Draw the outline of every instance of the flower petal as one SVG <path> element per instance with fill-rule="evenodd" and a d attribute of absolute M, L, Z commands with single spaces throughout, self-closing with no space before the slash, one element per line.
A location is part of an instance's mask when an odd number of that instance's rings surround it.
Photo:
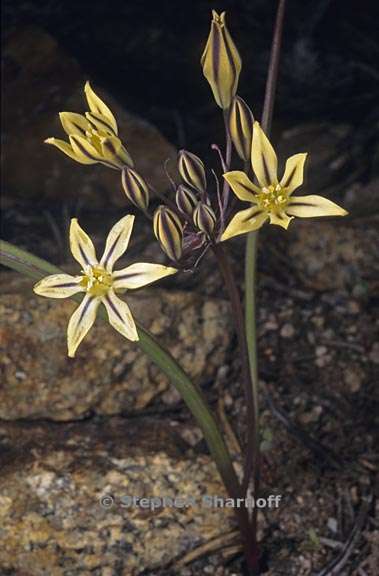
<path fill-rule="evenodd" d="M 115 136 L 116 135 L 111 124 L 107 118 L 101 114 L 92 112 L 85 112 L 85 116 L 87 120 L 93 129 L 99 132 L 107 134 L 111 136 Z"/>
<path fill-rule="evenodd" d="M 253 231 L 261 227 L 268 217 L 267 212 L 262 210 L 260 207 L 255 206 L 239 212 L 238 212 L 233 218 L 222 235 L 220 240 L 223 241 L 235 236 Z"/>
<path fill-rule="evenodd" d="M 69 140 L 76 157 L 79 161 L 83 163 L 92 164 L 98 162 L 102 160 L 102 156 L 98 152 L 94 146 L 84 137 L 77 135 L 70 135 Z"/>
<path fill-rule="evenodd" d="M 287 214 L 299 217 L 307 218 L 308 217 L 331 216 L 344 216 L 348 214 L 348 212 L 333 202 L 321 196 L 315 195 L 309 195 L 307 196 L 299 196 L 291 197 L 286 209 Z"/>
<path fill-rule="evenodd" d="M 253 127 L 253 134 L 251 160 L 253 170 L 261 187 L 266 187 L 272 184 L 275 185 L 278 183 L 277 174 L 277 156 L 269 140 L 260 126 L 260 125 L 256 120 Z"/>
<path fill-rule="evenodd" d="M 112 271 L 114 263 L 120 258 L 127 248 L 133 227 L 135 217 L 132 215 L 127 215 L 117 222 L 110 231 L 107 237 L 105 249 L 102 257 L 100 263 L 108 272 Z"/>
<path fill-rule="evenodd" d="M 60 139 L 52 138 L 47 138 L 44 142 L 48 144 L 52 145 L 56 147 L 61 151 L 72 159 L 82 164 L 92 164 L 96 162 L 86 157 L 80 156 L 77 155 L 70 144 Z"/>
<path fill-rule="evenodd" d="M 160 279 L 173 274 L 177 272 L 177 268 L 169 267 L 163 265 L 148 263 L 136 263 L 114 273 L 113 278 L 113 285 L 116 290 L 119 288 L 133 289 L 137 289 L 152 283 Z"/>
<path fill-rule="evenodd" d="M 303 184 L 304 164 L 307 157 L 307 153 L 301 153 L 294 155 L 287 159 L 286 164 L 285 171 L 282 179 L 280 183 L 281 186 L 287 188 L 287 192 L 289 195 L 293 193 L 293 191 L 299 187 Z"/>
<path fill-rule="evenodd" d="M 107 294 L 102 297 L 102 301 L 107 311 L 110 324 L 125 337 L 130 340 L 135 341 L 139 340 L 136 326 L 128 305 L 116 296 L 113 290 L 109 290 Z"/>
<path fill-rule="evenodd" d="M 286 230 L 287 230 L 288 227 L 290 222 L 293 218 L 293 217 L 294 216 L 290 217 L 284 212 L 276 213 L 272 212 L 271 214 L 270 212 L 270 224 L 272 224 L 280 226 Z"/>
<path fill-rule="evenodd" d="M 96 318 L 97 309 L 100 302 L 100 298 L 95 298 L 87 294 L 83 299 L 80 305 L 72 315 L 69 322 L 67 331 L 68 349 L 68 357 L 74 357 L 77 349 L 79 345 L 90 329 L 93 325 Z"/>
<path fill-rule="evenodd" d="M 64 298 L 69 297 L 76 293 L 85 291 L 85 288 L 81 284 L 83 276 L 72 276 L 68 274 L 55 274 L 46 277 L 41 280 L 35 285 L 33 289 L 36 294 L 47 297 L 56 298 Z"/>
<path fill-rule="evenodd" d="M 70 247 L 72 254 L 74 257 L 84 269 L 89 266 L 96 266 L 98 263 L 94 246 L 90 238 L 80 226 L 77 219 L 75 218 L 71 219 L 70 232 Z"/>
<path fill-rule="evenodd" d="M 118 137 L 114 136 L 108 136 L 100 139 L 101 148 L 104 160 L 110 164 L 117 168 L 122 168 L 126 166 L 132 166 L 133 162 L 128 152 L 122 145 L 121 141 Z"/>
<path fill-rule="evenodd" d="M 255 194 L 260 192 L 260 189 L 254 185 L 245 173 L 241 171 L 231 171 L 223 174 L 224 179 L 227 181 L 233 191 L 240 200 L 255 203 L 256 201 Z"/>
<path fill-rule="evenodd" d="M 91 87 L 89 82 L 87 81 L 85 85 L 84 90 L 90 111 L 96 114 L 100 114 L 104 116 L 109 124 L 117 135 L 117 124 L 114 116 L 109 108 L 95 93 Z"/>
<path fill-rule="evenodd" d="M 89 127 L 89 123 L 83 115 L 75 113 L 67 112 L 61 112 L 59 115 L 63 128 L 68 135 L 78 135 L 86 138 L 86 133 Z"/>

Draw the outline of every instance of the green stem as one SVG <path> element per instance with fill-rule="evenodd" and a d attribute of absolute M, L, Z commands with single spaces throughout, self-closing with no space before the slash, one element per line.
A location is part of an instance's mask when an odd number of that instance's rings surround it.
<path fill-rule="evenodd" d="M 139 343 L 140 347 L 170 379 L 187 405 L 200 427 L 227 491 L 232 498 L 241 498 L 241 488 L 233 466 L 232 460 L 221 433 L 200 389 L 194 385 L 186 374 L 170 353 L 162 348 L 148 331 L 138 325 Z M 2 264 L 15 270 L 37 281 L 49 274 L 63 273 L 60 269 L 44 260 L 33 255 L 4 241 L 0 241 L 0 259 Z M 243 508 L 235 509 L 238 523 L 242 534 L 247 541 L 248 528 L 249 524 L 247 511 Z M 105 310 L 101 308 L 98 313 L 103 319 L 107 319 Z M 75 295 L 71 298 L 77 301 L 81 299 L 80 295 Z"/>
<path fill-rule="evenodd" d="M 248 234 L 246 243 L 245 264 L 245 325 L 254 401 L 256 430 L 256 449 L 254 455 L 254 495 L 256 499 L 259 495 L 260 471 L 260 451 L 259 426 L 258 381 L 257 344 L 256 323 L 256 268 L 258 233 L 255 231 Z M 282 38 L 285 7 L 285 0 L 279 0 L 276 17 L 272 42 L 269 66 L 262 117 L 262 127 L 268 136 L 271 127 L 277 84 Z M 243 488 L 248 486 L 252 470 L 247 470 L 243 483 Z M 254 529 L 257 521 L 257 511 L 255 507 L 252 520 Z"/>
<path fill-rule="evenodd" d="M 241 358 L 242 375 L 244 386 L 247 411 L 247 431 L 246 454 L 246 462 L 244 467 L 244 471 L 250 466 L 251 469 L 250 459 L 254 452 L 256 444 L 256 426 L 255 417 L 256 411 L 254 403 L 253 391 L 254 387 L 251 385 L 250 378 L 249 358 L 245 330 L 243 309 L 241 303 L 240 295 L 227 253 L 222 244 L 213 244 L 212 248 L 215 255 L 227 289 L 231 304 L 233 319 L 235 326 Z M 242 485 L 242 491 L 245 495 L 247 486 Z"/>
<path fill-rule="evenodd" d="M 243 489 L 247 490 L 249 483 L 253 466 L 255 470 L 259 470 L 259 411 L 258 388 L 258 370 L 257 347 L 256 320 L 256 266 L 257 248 L 258 232 L 254 231 L 249 234 L 246 242 L 245 263 L 245 331 L 247 344 L 249 365 L 250 369 L 250 379 L 252 390 L 253 405 L 254 409 L 253 418 L 253 424 L 255 428 L 254 436 L 255 440 L 254 453 L 248 454 L 243 483 Z"/>

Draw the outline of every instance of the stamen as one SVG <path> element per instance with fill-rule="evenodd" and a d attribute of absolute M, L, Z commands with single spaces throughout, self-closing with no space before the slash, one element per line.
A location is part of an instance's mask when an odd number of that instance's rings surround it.
<path fill-rule="evenodd" d="M 112 286 L 113 283 L 111 274 L 108 273 L 103 267 L 99 266 L 93 266 L 86 270 L 85 275 L 83 278 L 82 282 L 88 293 L 93 296 L 104 296 L 109 290 Z"/>

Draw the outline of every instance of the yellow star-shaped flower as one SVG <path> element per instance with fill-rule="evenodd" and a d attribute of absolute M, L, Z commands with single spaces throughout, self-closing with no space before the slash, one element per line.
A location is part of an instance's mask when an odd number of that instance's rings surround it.
<path fill-rule="evenodd" d="M 287 229 L 289 224 L 293 217 L 343 216 L 348 212 L 331 201 L 318 195 L 298 196 L 292 196 L 293 192 L 302 185 L 304 165 L 307 154 L 299 153 L 287 159 L 283 177 L 279 182 L 277 172 L 277 156 L 270 142 L 258 122 L 254 122 L 251 159 L 252 169 L 256 177 L 257 184 L 253 183 L 243 171 L 233 171 L 225 173 L 224 177 L 233 191 L 240 200 L 249 202 L 253 205 L 245 210 L 239 211 L 231 220 L 221 237 L 222 241 L 241 234 L 250 232 L 258 229 L 269 219 L 271 224 L 275 224 Z"/>
<path fill-rule="evenodd" d="M 110 324 L 127 339 L 134 341 L 139 339 L 135 323 L 128 305 L 117 296 L 117 292 L 139 288 L 149 284 L 169 275 L 176 273 L 176 269 L 157 264 L 145 263 L 136 263 L 117 271 L 113 271 L 114 264 L 123 254 L 127 249 L 133 226 L 134 220 L 134 215 L 127 215 L 115 224 L 108 235 L 104 252 L 100 262 L 97 259 L 94 246 L 90 238 L 79 225 L 77 219 L 72 219 L 70 229 L 70 246 L 72 254 L 82 267 L 81 275 L 74 276 L 67 274 L 56 274 L 48 276 L 37 283 L 34 287 L 34 292 L 42 296 L 56 298 L 64 298 L 69 297 L 79 292 L 85 293 L 83 300 L 71 317 L 68 326 L 67 336 L 68 340 L 68 355 L 73 358 L 79 345 L 94 323 L 98 306 L 103 303 L 107 311 Z"/>
<path fill-rule="evenodd" d="M 84 115 L 70 112 L 63 112 L 59 114 L 62 126 L 69 138 L 69 142 L 55 138 L 46 138 L 45 143 L 53 145 L 75 161 L 84 164 L 93 164 L 99 162 L 116 169 L 121 169 L 127 166 L 133 167 L 133 162 L 129 154 L 118 137 L 118 129 L 115 117 L 109 108 L 92 89 L 89 82 L 86 82 L 84 90 L 89 109 Z"/>

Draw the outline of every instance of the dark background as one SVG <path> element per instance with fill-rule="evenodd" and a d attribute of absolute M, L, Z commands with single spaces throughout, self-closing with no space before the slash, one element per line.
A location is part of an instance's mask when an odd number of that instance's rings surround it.
<path fill-rule="evenodd" d="M 207 2 L 141 1 L 118 2 L 102 0 L 71 2 L 57 0 L 44 2 L 17 2 L 6 0 L 3 4 L 3 40 L 20 25 L 32 24 L 47 30 L 81 65 L 94 82 L 107 88 L 128 109 L 154 122 L 174 145 L 208 149 L 206 130 L 219 111 L 210 97 L 209 87 L 201 73 L 199 60 L 208 32 L 211 9 L 226 10 L 229 27 L 238 46 L 243 62 L 239 93 L 251 103 L 256 116 L 260 117 L 276 2 L 271 0 Z M 377 38 L 378 11 L 376 2 L 331 0 L 307 1 L 289 0 L 287 9 L 280 80 L 276 109 L 276 119 L 288 125 L 306 120 L 345 122 L 358 127 L 362 153 L 370 150 L 377 130 L 378 110 L 379 49 Z"/>

